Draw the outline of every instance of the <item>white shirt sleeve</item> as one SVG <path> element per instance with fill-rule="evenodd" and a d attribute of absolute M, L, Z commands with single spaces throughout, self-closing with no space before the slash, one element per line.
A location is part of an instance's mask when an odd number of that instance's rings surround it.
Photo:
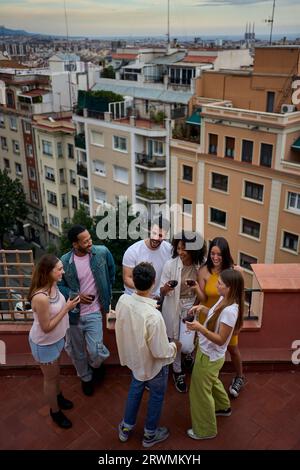
<path fill-rule="evenodd" d="M 122 265 L 126 267 L 133 268 L 135 267 L 137 263 L 136 256 L 136 247 L 133 245 L 132 244 L 125 252 L 123 258 Z"/>
<path fill-rule="evenodd" d="M 238 305 L 236 304 L 232 304 L 232 305 L 225 307 L 222 312 L 220 316 L 220 323 L 223 323 L 233 328 L 234 328 L 235 325 L 238 317 Z"/>
<path fill-rule="evenodd" d="M 170 261 L 167 261 L 167 262 L 164 266 L 161 277 L 160 283 L 160 287 L 163 287 L 167 281 L 171 280 L 171 265 Z"/>
<path fill-rule="evenodd" d="M 162 359 L 175 358 L 177 352 L 177 348 L 174 342 L 170 343 L 167 336 L 165 324 L 163 318 L 159 315 L 154 321 L 152 320 L 148 323 L 147 328 L 147 343 L 153 357 Z"/>

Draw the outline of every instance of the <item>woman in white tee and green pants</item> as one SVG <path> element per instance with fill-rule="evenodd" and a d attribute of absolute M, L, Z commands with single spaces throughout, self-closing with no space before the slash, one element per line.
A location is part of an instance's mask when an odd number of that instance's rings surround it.
<path fill-rule="evenodd" d="M 190 390 L 190 404 L 192 424 L 192 428 L 187 431 L 188 436 L 194 439 L 209 439 L 217 436 L 217 427 L 216 416 L 227 416 L 231 415 L 230 401 L 222 383 L 218 377 L 224 362 L 226 350 L 234 329 L 240 329 L 242 325 L 244 305 L 244 281 L 241 273 L 233 269 L 227 269 L 221 273 L 217 286 L 220 298 L 216 304 L 210 309 L 201 305 L 193 307 L 194 313 L 205 313 L 208 317 L 203 325 L 195 320 L 191 322 L 186 322 L 186 326 L 190 330 L 198 332 L 199 342 L 199 347 L 192 375 Z"/>

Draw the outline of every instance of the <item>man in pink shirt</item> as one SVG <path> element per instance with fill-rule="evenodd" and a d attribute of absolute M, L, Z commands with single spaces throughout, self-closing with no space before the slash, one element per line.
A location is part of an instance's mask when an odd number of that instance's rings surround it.
<path fill-rule="evenodd" d="M 93 377 L 101 378 L 103 374 L 103 361 L 109 356 L 109 352 L 103 342 L 102 314 L 108 313 L 109 309 L 115 273 L 115 266 L 113 258 L 109 250 L 104 245 L 93 245 L 91 237 L 86 228 L 80 225 L 74 225 L 68 232 L 68 240 L 72 243 L 73 249 L 61 258 L 65 272 L 59 288 L 66 298 L 75 293 L 80 294 L 80 305 L 69 313 L 70 327 L 67 333 L 66 349 L 71 358 L 81 380 L 83 393 L 88 396 L 93 395 Z"/>

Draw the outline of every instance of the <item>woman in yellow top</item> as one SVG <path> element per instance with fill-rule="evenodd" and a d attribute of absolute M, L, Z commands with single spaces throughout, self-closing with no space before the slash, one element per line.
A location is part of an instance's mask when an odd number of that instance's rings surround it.
<path fill-rule="evenodd" d="M 215 237 L 210 244 L 206 264 L 200 269 L 198 279 L 200 288 L 200 292 L 197 292 L 201 304 L 209 308 L 210 308 L 219 300 L 219 294 L 217 288 L 217 283 L 221 272 L 226 269 L 233 268 L 242 271 L 242 270 L 239 266 L 235 266 L 232 258 L 227 240 L 222 237 Z M 229 392 L 233 397 L 237 397 L 245 382 L 242 365 L 241 355 L 238 346 L 238 335 L 239 331 L 235 331 L 229 343 L 228 348 L 236 374 L 229 388 Z M 203 314 L 200 314 L 199 321 L 203 324 L 206 318 Z"/>

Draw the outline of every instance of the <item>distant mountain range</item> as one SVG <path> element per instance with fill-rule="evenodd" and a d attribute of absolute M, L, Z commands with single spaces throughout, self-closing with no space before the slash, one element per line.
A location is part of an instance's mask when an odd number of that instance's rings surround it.
<path fill-rule="evenodd" d="M 29 33 L 23 30 L 17 30 L 9 29 L 1 25 L 0 28 L 0 36 L 7 36 L 24 35 L 31 35 L 31 33 Z"/>

